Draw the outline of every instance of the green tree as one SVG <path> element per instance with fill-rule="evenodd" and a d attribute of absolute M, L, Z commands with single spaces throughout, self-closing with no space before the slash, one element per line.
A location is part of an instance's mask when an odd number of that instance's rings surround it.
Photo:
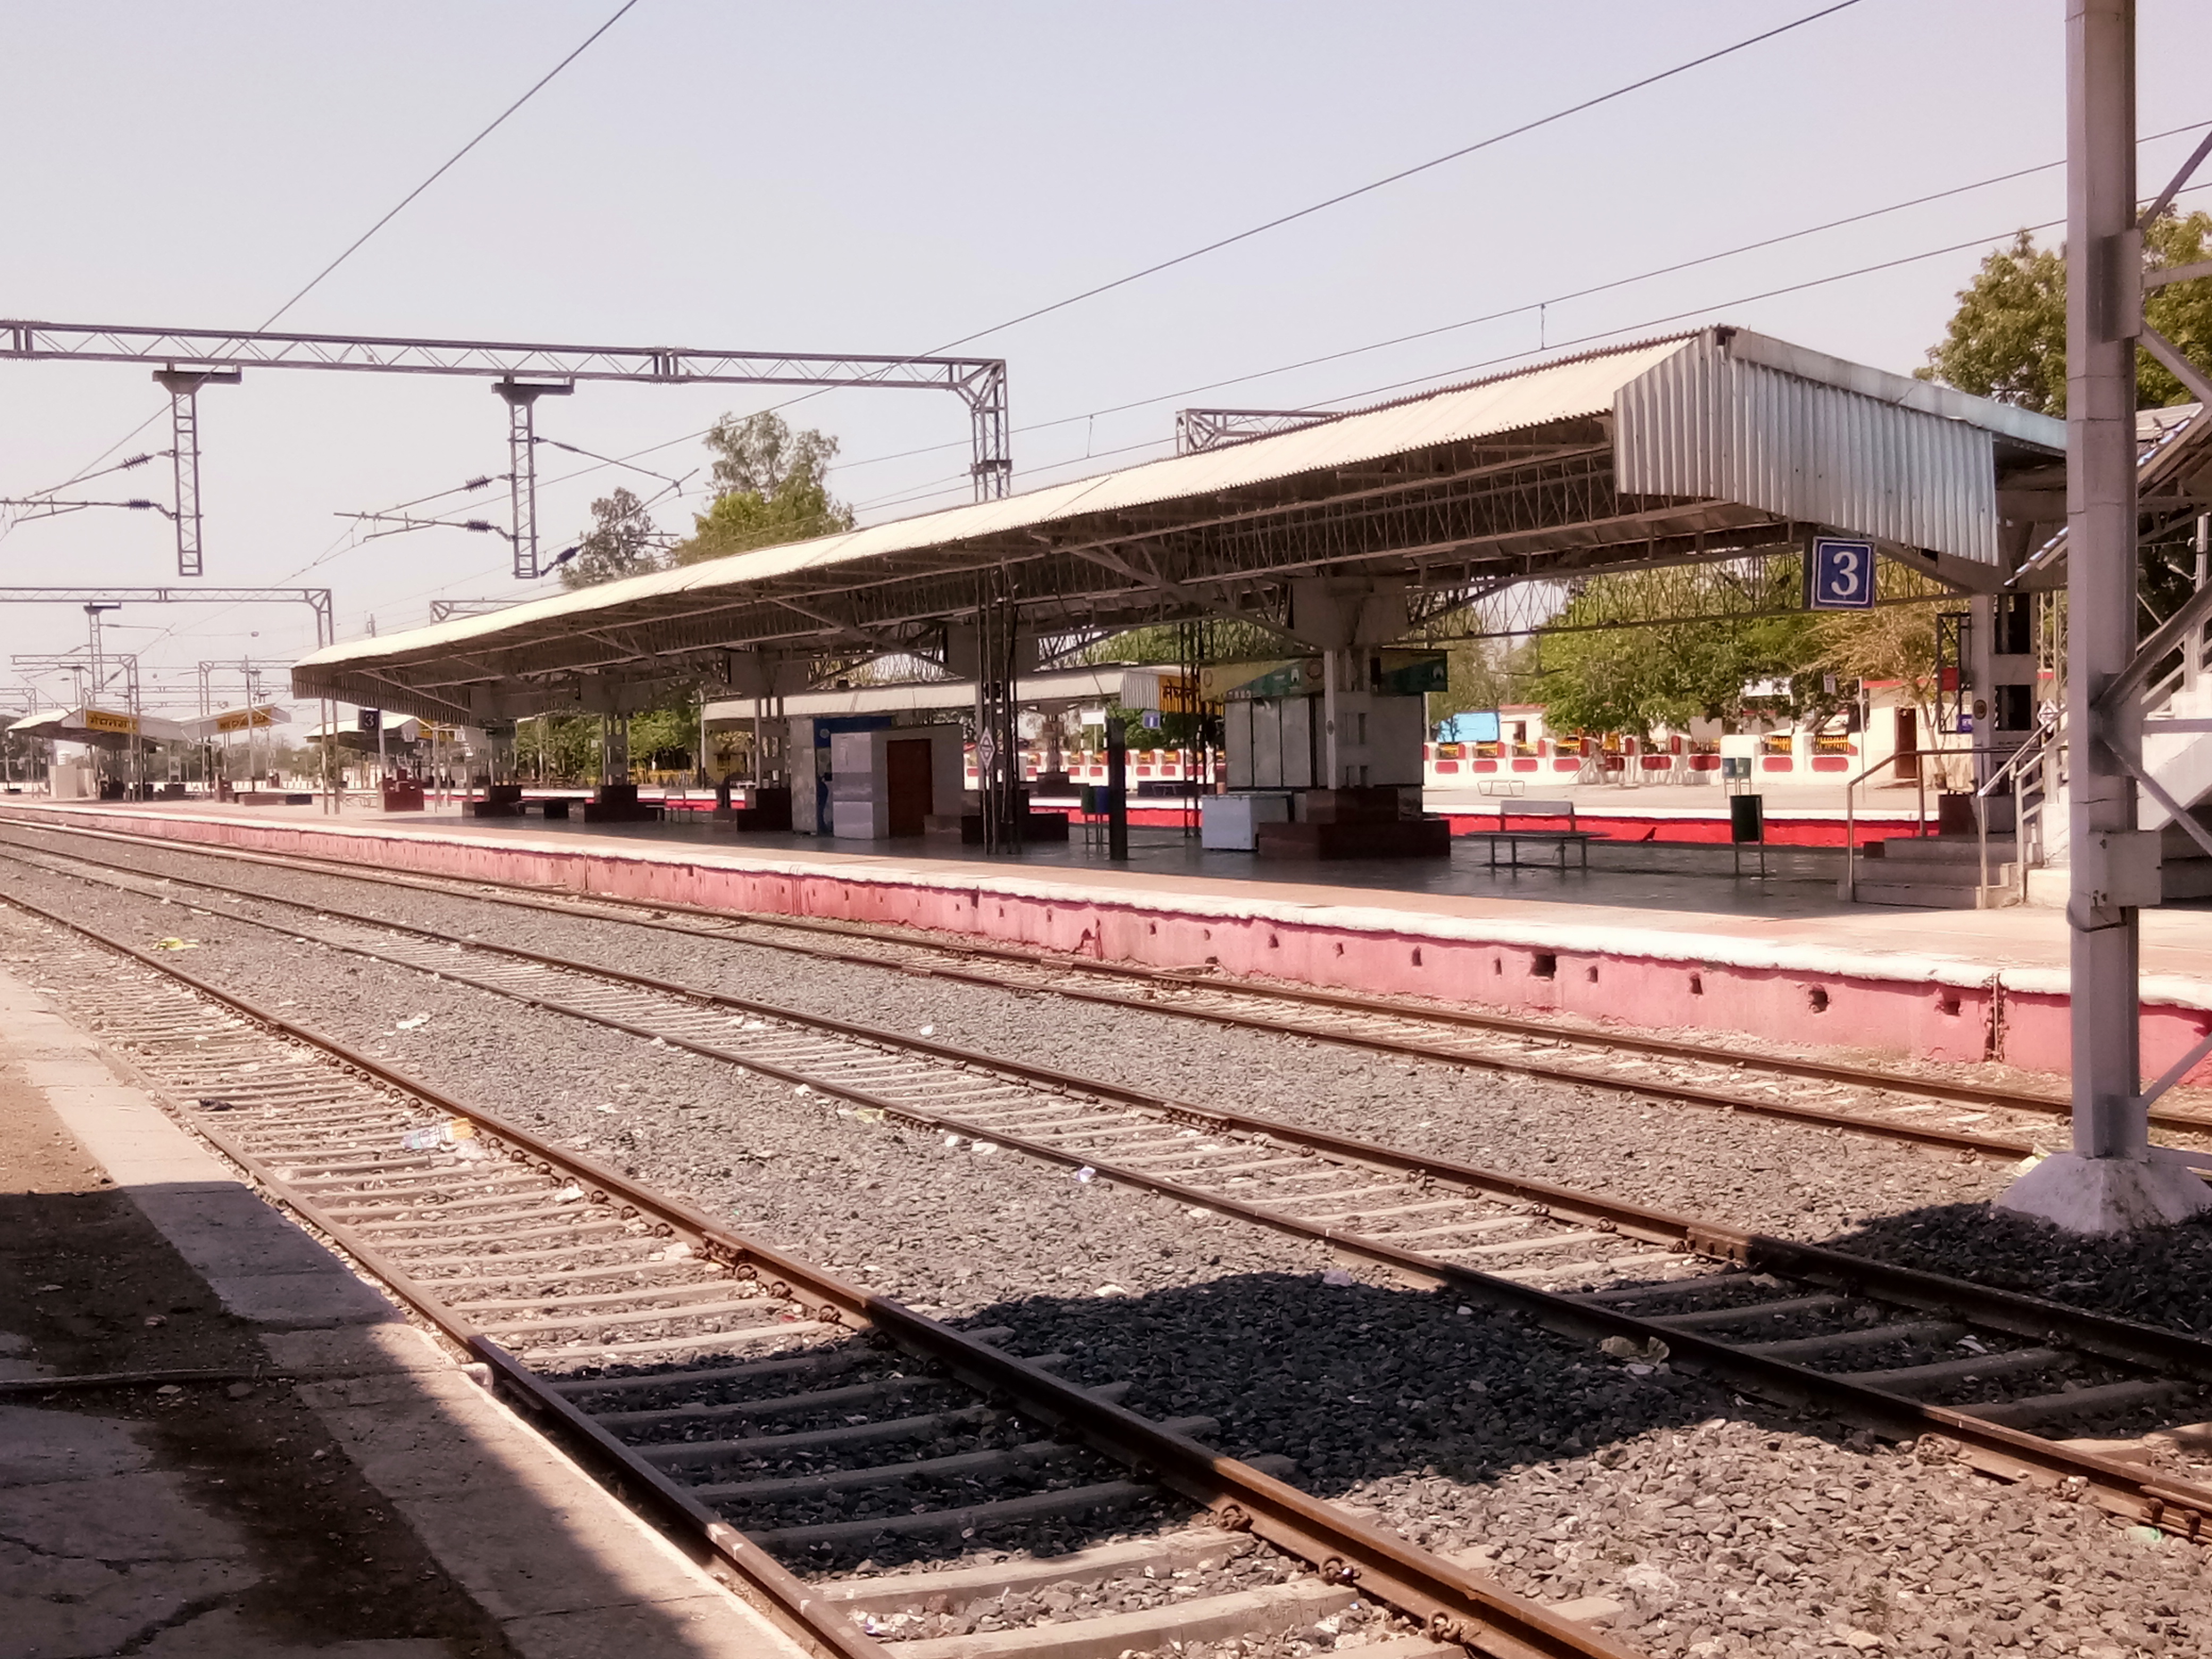
<path fill-rule="evenodd" d="M 559 570 L 562 583 L 569 592 L 664 568 L 659 533 L 644 504 L 629 489 L 617 487 L 610 496 L 592 502 L 594 526 L 580 538 L 577 556 Z"/>
<path fill-rule="evenodd" d="M 694 764 L 698 733 L 697 705 L 687 700 L 678 704 L 643 711 L 632 717 L 629 730 L 629 750 L 633 764 L 641 769 L 660 770 L 690 769 Z"/>
<path fill-rule="evenodd" d="M 1945 595 L 1954 599 L 1953 609 L 1966 610 L 1970 601 L 1965 594 L 1954 594 L 1934 579 L 1907 566 L 1886 562 L 1878 578 L 1882 599 L 1917 599 L 1920 603 L 1885 605 L 1864 612 L 1824 612 L 1812 620 L 1811 639 L 1816 666 L 1844 679 L 1897 682 L 1919 708 L 1923 730 L 1935 730 L 1936 618 Z"/>
<path fill-rule="evenodd" d="M 1759 700 L 1759 708 L 1797 718 L 1828 711 L 1836 699 L 1821 688 L 1814 618 L 1795 609 L 1802 576 L 1796 559 L 1778 559 L 1741 568 L 1710 564 L 1610 574 L 1589 580 L 1538 636 L 1542 674 L 1534 695 L 1546 707 L 1547 725 L 1558 732 L 1620 732 L 1647 737 L 1658 725 L 1681 726 L 1692 718 L 1741 719 L 1749 706 L 1746 688 L 1758 682 L 1778 682 L 1781 692 Z M 1773 617 L 1729 614 L 1772 610 L 1794 611 Z M 1691 617 L 1691 621 L 1639 620 Z"/>
<path fill-rule="evenodd" d="M 549 782 L 571 783 L 598 779 L 600 747 L 600 722 L 597 715 L 573 714 L 528 718 L 518 723 L 516 735 L 516 763 L 519 775 L 534 781 L 542 775 Z"/>
<path fill-rule="evenodd" d="M 1538 673 L 1536 643 L 1528 640 L 1515 641 L 1492 638 L 1439 641 L 1448 658 L 1448 690 L 1427 694 L 1426 715 L 1432 728 L 1462 712 L 1494 710 L 1507 703 L 1525 701 Z"/>
<path fill-rule="evenodd" d="M 739 420 L 726 414 L 708 434 L 707 444 L 716 455 L 711 475 L 717 494 L 706 514 L 695 517 L 695 534 L 674 550 L 673 562 L 685 564 L 849 530 L 855 523 L 851 508 L 831 495 L 826 483 L 828 468 L 838 449 L 837 439 L 811 429 L 794 434 L 781 416 L 769 410 Z"/>
<path fill-rule="evenodd" d="M 2009 246 L 1986 256 L 1972 283 L 1957 295 L 1959 303 L 1942 342 L 1929 350 L 1929 364 L 1916 374 L 1968 392 L 2056 416 L 2065 414 L 2065 265 L 2063 250 L 2038 248 L 2032 234 L 2023 229 Z M 2144 307 L 2148 322 L 2199 367 L 2212 366 L 2212 277 L 2154 289 Z M 2200 211 L 2185 216 L 2162 216 L 2144 234 L 2145 269 L 2186 265 L 2206 258 L 2212 216 Z M 2148 353 L 2138 353 L 2138 405 L 2148 409 L 2193 400 L 2186 389 Z"/>

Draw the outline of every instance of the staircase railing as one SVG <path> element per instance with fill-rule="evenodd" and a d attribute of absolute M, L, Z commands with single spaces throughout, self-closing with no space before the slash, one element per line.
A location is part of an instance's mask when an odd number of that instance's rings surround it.
<path fill-rule="evenodd" d="M 2014 807 L 2013 818 L 2019 898 L 2025 904 L 2027 894 L 2029 803 L 2027 799 L 2030 763 L 2045 756 L 2047 750 L 2054 758 L 2061 723 L 2055 717 L 2040 724 L 1975 791 L 1979 856 L 1979 884 L 1984 892 L 1990 888 L 1988 841 L 1988 801 L 1999 787 L 2009 781 Z M 2051 792 L 2052 781 L 2048 768 L 2037 768 L 2037 780 L 2045 793 L 2034 804 L 2039 852 L 2040 848 L 2040 816 Z"/>
<path fill-rule="evenodd" d="M 1901 752 L 1871 763 L 1846 781 L 1846 871 L 1844 894 L 1846 902 L 1856 902 L 1856 876 L 1855 799 L 1857 785 L 1877 772 L 1911 761 L 1923 763 L 1916 767 L 1917 803 L 1917 837 L 1926 837 L 1925 785 L 1928 761 L 2002 754 L 2010 757 L 2015 750 L 1989 745 L 1972 745 L 1966 747 Z M 1984 883 L 1986 887 L 1986 829 L 1983 833 Z"/>

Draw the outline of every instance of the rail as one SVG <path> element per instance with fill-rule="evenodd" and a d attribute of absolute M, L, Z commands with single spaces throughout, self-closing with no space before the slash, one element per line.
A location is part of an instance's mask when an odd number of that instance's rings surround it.
<path fill-rule="evenodd" d="M 1034 1106 L 1002 1101 L 979 1122 L 860 1078 L 808 1072 L 811 1087 L 913 1127 L 957 1134 L 1274 1231 L 1315 1240 L 1416 1284 L 1436 1285 L 1591 1342 L 1620 1338 L 1737 1389 L 1838 1417 L 1918 1447 L 1923 1462 L 1952 1462 L 2000 1479 L 2059 1487 L 2124 1520 L 2198 1540 L 2212 1540 L 2212 1488 L 2016 1426 L 2073 1404 L 2075 1412 L 2212 1380 L 2212 1341 L 2012 1292 L 1747 1231 L 1273 1120 L 1153 1101 L 1192 1136 L 1240 1137 L 1239 1146 L 1195 1146 L 1170 1170 L 1103 1119 L 1086 1132 L 1037 1121 Z M 119 953 L 284 1036 L 313 1044 L 359 1072 L 483 1124 L 493 1137 L 576 1174 L 610 1200 L 659 1214 L 726 1265 L 749 1265 L 952 1372 L 1209 1507 L 1219 1516 L 1426 1622 L 1430 1634 L 1494 1655 L 1620 1653 L 1622 1650 L 1392 1535 L 1352 1522 L 1298 1490 L 906 1309 L 751 1241 L 583 1156 L 561 1149 L 495 1115 L 440 1096 L 377 1058 L 350 1050 L 109 935 L 9 893 L 5 901 Z M 1550 1224 L 1553 1248 L 1607 1241 L 1631 1248 L 1618 1265 L 1638 1283 L 1592 1293 L 1539 1288 L 1524 1270 L 1486 1271 L 1498 1247 L 1443 1243 L 1426 1215 L 1413 1231 L 1373 1228 L 1396 1211 L 1300 1213 L 1314 1207 L 1251 1186 L 1235 1194 L 1181 1165 L 1209 1152 L 1228 1159 L 1213 1175 L 1243 1168 L 1253 1150 L 1305 1147 L 1410 1179 L 1518 1203 L 1516 1220 Z M 2065 1365 L 2055 1343 L 2149 1376 L 1962 1407 L 1922 1400 L 1905 1371 L 1821 1370 L 1808 1364 L 1815 1352 L 1851 1355 L 1923 1328 L 1858 1319 L 1849 1304 L 1871 1297 L 1878 1319 L 1922 1311 L 2002 1334 L 2008 1373 Z M 1647 1314 L 1643 1306 L 1698 1290 L 1653 1270 L 1651 1244 L 1670 1261 L 1729 1263 L 1741 1276 L 1787 1275 L 1845 1309 L 1837 1331 L 1775 1343 L 1707 1335 L 1806 1303 L 1801 1286 L 1756 1283 L 1784 1299 Z M 538 1395 L 544 1384 L 477 1330 L 467 1345 L 510 1386 Z M 722 1524 L 709 1540 L 732 1554 L 746 1553 L 744 1535 Z M 1966 1361 L 1947 1357 L 1925 1367 L 1927 1382 L 1950 1378 Z M 1091 1145 L 1103 1135 L 1136 1160 L 1119 1162 Z M 756 1069 L 788 1081 L 802 1073 L 753 1060 Z M 345 1224 L 304 1194 L 311 1218 Z M 1588 1263 L 1552 1273 L 1579 1285 Z"/>
<path fill-rule="evenodd" d="M 908 1354 L 940 1364 L 951 1378 L 1065 1434 L 1211 1511 L 1218 1526 L 1251 1535 L 1419 1621 L 1430 1637 L 1494 1659 L 1638 1659 L 1623 1644 L 1285 1481 L 962 1331 L 720 1224 L 693 1206 L 487 1109 L 449 1097 L 409 1073 L 100 930 L 9 892 L 0 902 L 72 933 L 356 1074 L 480 1127 L 479 1136 L 543 1171 L 558 1170 L 600 1203 L 652 1218 L 718 1267 L 781 1291 L 826 1325 L 874 1332 Z M 563 1387 L 540 1375 L 325 1200 L 218 1126 L 197 1118 L 191 1127 L 367 1267 L 394 1294 L 489 1370 L 495 1382 L 616 1477 L 638 1501 L 733 1570 L 747 1598 L 824 1659 L 889 1659 L 890 1652 L 747 1535 L 568 1401 Z M 2148 1343 L 2166 1362 L 2212 1377 L 2212 1346 L 2201 1357 L 2167 1334 L 2107 1321 L 2122 1351 Z M 1584 1322 L 1601 1335 L 1643 1325 L 1596 1310 Z M 2130 1518 L 2144 1509 L 2134 1487 L 2116 1495 Z"/>

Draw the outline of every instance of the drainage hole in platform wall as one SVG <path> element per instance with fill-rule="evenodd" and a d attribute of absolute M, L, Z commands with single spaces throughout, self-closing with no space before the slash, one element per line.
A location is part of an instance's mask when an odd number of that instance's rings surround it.
<path fill-rule="evenodd" d="M 1825 1012 L 1828 1008 L 1830 1000 L 1829 993 L 1822 987 L 1808 987 L 1807 990 L 1808 1005 L 1811 1012 L 1816 1014 Z"/>
<path fill-rule="evenodd" d="M 1688 977 L 1688 992 L 1692 996 L 1701 996 L 1705 994 L 1701 974 L 1692 973 Z"/>
<path fill-rule="evenodd" d="M 1532 977 L 1548 979 L 1556 977 L 1558 964 L 1556 953 L 1540 952 L 1532 955 L 1529 971 Z"/>
<path fill-rule="evenodd" d="M 1595 964 L 1586 968 L 1586 981 L 1591 983 L 1597 983 L 1599 979 L 1599 969 Z"/>

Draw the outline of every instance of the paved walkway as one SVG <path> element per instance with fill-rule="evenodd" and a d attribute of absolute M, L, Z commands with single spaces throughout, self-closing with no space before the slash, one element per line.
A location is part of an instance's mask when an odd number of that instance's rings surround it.
<path fill-rule="evenodd" d="M 0 971 L 0 1651 L 28 1659 L 774 1659 L 799 1650 L 495 1401 L 377 1292 L 244 1185 L 22 981 Z M 158 1372 L 216 1370 L 216 1381 L 166 1381 Z M 120 1375 L 102 1387 L 58 1387 L 61 1379 Z M 18 967 L 34 959 L 11 933 L 6 951 Z"/>

